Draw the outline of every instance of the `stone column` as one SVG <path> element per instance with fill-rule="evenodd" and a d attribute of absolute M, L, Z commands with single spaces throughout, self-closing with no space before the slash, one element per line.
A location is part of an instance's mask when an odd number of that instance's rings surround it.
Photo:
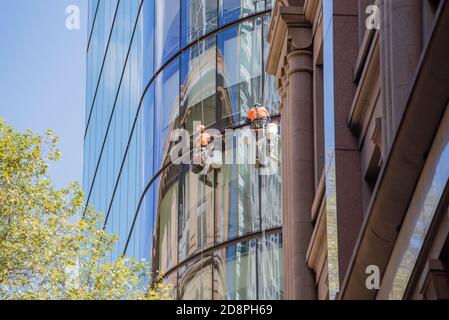
<path fill-rule="evenodd" d="M 314 150 L 313 143 L 314 139 L 313 124 L 313 73 L 312 64 L 313 58 L 310 48 L 303 48 L 295 49 L 292 43 L 292 49 L 287 56 L 289 85 L 287 95 L 286 115 L 283 119 L 288 118 L 289 123 L 287 135 L 290 156 L 288 171 L 285 177 L 289 187 L 289 195 L 286 204 L 288 208 L 289 224 L 285 226 L 289 229 L 289 239 L 291 246 L 291 285 L 293 290 L 288 297 L 295 300 L 316 299 L 315 277 L 313 271 L 309 269 L 306 263 L 306 256 L 308 247 L 313 230 L 311 219 L 311 209 L 314 197 Z"/>
<path fill-rule="evenodd" d="M 283 207 L 282 211 L 283 221 L 283 239 L 289 239 L 290 237 L 289 228 L 285 228 L 285 226 L 289 225 L 290 221 L 289 207 L 287 205 L 289 197 L 289 186 L 287 176 L 288 178 L 289 166 L 289 138 L 288 140 L 289 124 L 288 117 L 286 113 L 288 83 L 288 79 L 287 75 L 283 75 L 280 81 L 281 85 L 279 88 L 279 92 L 281 97 L 281 106 L 280 110 L 281 116 L 281 125 L 282 157 L 282 201 Z M 291 282 L 288 275 L 292 274 L 291 265 L 291 258 L 290 241 L 283 241 L 284 259 L 284 287 L 285 297 L 287 298 L 291 296 Z"/>
<path fill-rule="evenodd" d="M 313 271 L 307 267 L 306 256 L 313 229 L 311 218 L 311 209 L 314 197 L 314 174 L 313 87 L 312 26 L 305 20 L 303 4 L 303 0 L 297 1 L 277 1 L 274 8 L 269 35 L 270 48 L 268 58 L 267 71 L 277 77 L 282 101 L 281 112 L 282 178 L 283 243 L 284 247 L 284 298 L 288 300 L 311 300 L 316 299 L 315 277 Z"/>

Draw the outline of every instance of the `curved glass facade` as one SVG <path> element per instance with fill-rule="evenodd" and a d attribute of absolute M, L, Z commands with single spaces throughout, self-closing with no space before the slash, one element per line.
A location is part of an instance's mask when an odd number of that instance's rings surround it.
<path fill-rule="evenodd" d="M 175 144 L 169 139 L 175 129 L 186 129 L 192 136 L 195 120 L 221 132 L 242 126 L 248 107 L 262 101 L 280 124 L 279 103 L 273 79 L 264 72 L 268 44 L 265 40 L 269 25 L 270 3 L 260 0 L 165 0 L 123 1 L 117 0 L 115 17 L 129 17 L 130 33 L 124 24 L 113 23 L 109 27 L 112 40 L 117 33 L 120 44 L 115 48 L 110 43 L 104 50 L 104 72 L 89 71 L 88 84 L 98 82 L 100 87 L 87 100 L 92 109 L 86 127 L 85 183 L 89 202 L 107 213 L 106 228 L 120 236 L 116 253 L 150 261 L 154 271 L 162 273 L 174 286 L 173 297 L 180 299 L 279 299 L 283 297 L 282 263 L 281 174 L 279 165 L 269 174 L 262 175 L 248 160 L 252 150 L 237 133 L 226 136 L 225 157 L 233 160 L 208 175 L 216 186 L 209 187 L 190 171 L 190 165 L 173 165 L 169 156 Z M 87 57 L 94 56 L 95 32 L 104 0 L 90 4 L 92 34 Z M 136 7 L 120 8 L 133 1 Z M 102 89 L 102 81 L 113 85 Z"/>

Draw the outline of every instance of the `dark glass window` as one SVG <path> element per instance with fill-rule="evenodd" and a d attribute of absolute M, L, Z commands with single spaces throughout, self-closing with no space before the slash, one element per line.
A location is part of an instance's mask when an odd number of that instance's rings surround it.
<path fill-rule="evenodd" d="M 194 41 L 217 28 L 217 0 L 183 0 L 181 3 L 181 9 L 182 15 L 181 14 L 182 23 L 181 21 L 182 43 L 182 48 Z"/>

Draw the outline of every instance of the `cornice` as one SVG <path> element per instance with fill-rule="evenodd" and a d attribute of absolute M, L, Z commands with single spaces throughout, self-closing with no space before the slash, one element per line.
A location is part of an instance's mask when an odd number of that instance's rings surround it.
<path fill-rule="evenodd" d="M 300 29 L 310 28 L 310 24 L 306 20 L 304 14 L 304 7 L 299 7 L 287 6 L 281 1 L 276 1 L 274 5 L 268 38 L 270 45 L 268 56 L 267 68 L 267 72 L 274 75 L 278 74 L 279 66 L 283 62 L 282 57 L 285 55 L 286 43 L 288 43 L 288 49 L 304 49 L 310 47 L 312 43 L 312 37 L 305 32 Z"/>

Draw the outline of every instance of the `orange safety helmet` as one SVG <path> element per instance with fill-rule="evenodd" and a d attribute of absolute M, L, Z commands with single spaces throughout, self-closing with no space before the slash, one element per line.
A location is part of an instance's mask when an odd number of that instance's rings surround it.
<path fill-rule="evenodd" d="M 247 112 L 247 119 L 252 122 L 253 121 L 258 120 L 256 119 L 268 118 L 271 116 L 270 115 L 268 111 L 265 107 L 260 105 L 261 104 L 257 104 Z"/>

